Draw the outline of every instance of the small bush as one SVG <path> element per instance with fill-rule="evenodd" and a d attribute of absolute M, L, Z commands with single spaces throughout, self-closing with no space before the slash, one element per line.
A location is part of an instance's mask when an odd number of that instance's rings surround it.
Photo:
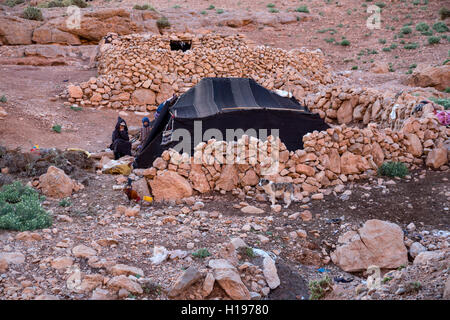
<path fill-rule="evenodd" d="M 376 3 L 375 4 L 375 5 L 381 8 L 383 8 L 387 5 L 383 2 L 378 2 Z"/>
<path fill-rule="evenodd" d="M 216 12 L 217 14 L 221 14 L 225 12 L 224 11 L 223 9 L 217 9 Z"/>
<path fill-rule="evenodd" d="M 80 8 L 86 8 L 88 6 L 87 2 L 86 2 L 83 0 L 71 0 L 72 5 L 76 6 Z"/>
<path fill-rule="evenodd" d="M 434 30 L 439 33 L 441 33 L 449 31 L 449 29 L 445 23 L 443 22 L 438 22 L 433 25 L 433 30 Z"/>
<path fill-rule="evenodd" d="M 320 280 L 310 281 L 308 287 L 309 285 L 310 295 L 310 300 L 318 300 L 324 297 L 326 292 L 330 290 L 331 288 L 331 280 L 328 276 L 329 275 L 326 276 Z"/>
<path fill-rule="evenodd" d="M 5 95 L 2 95 L 0 98 L 0 102 L 5 103 L 7 102 L 7 99 Z"/>
<path fill-rule="evenodd" d="M 332 43 L 335 42 L 335 38 L 325 38 L 324 40 L 328 43 Z"/>
<path fill-rule="evenodd" d="M 164 16 L 160 18 L 157 21 L 157 25 L 159 29 L 170 28 L 170 22 L 169 22 L 167 17 Z"/>
<path fill-rule="evenodd" d="M 424 22 L 420 22 L 422 23 L 418 23 L 415 28 L 417 30 L 415 31 L 423 32 L 428 31 L 430 28 L 428 24 Z"/>
<path fill-rule="evenodd" d="M 402 178 L 409 173 L 409 171 L 405 164 L 401 162 L 385 162 L 380 166 L 378 170 L 378 174 L 382 176 L 394 177 L 398 177 Z"/>
<path fill-rule="evenodd" d="M 309 11 L 307 7 L 308 6 L 301 6 L 295 9 L 296 12 L 300 12 L 309 13 Z"/>
<path fill-rule="evenodd" d="M 412 33 L 412 29 L 408 26 L 403 26 L 405 27 L 402 27 L 400 31 L 402 35 L 403 34 L 408 34 Z"/>
<path fill-rule="evenodd" d="M 52 130 L 57 133 L 61 133 L 61 129 L 62 129 L 61 125 L 57 125 L 59 124 L 55 125 L 52 127 Z"/>
<path fill-rule="evenodd" d="M 392 50 L 388 47 L 386 47 L 381 50 L 385 52 L 389 52 Z"/>
<path fill-rule="evenodd" d="M 69 107 L 71 108 L 69 109 L 76 111 L 81 111 L 82 109 L 83 108 L 75 105 L 73 105 Z"/>
<path fill-rule="evenodd" d="M 192 253 L 192 257 L 193 256 L 197 258 L 201 258 L 201 259 L 205 258 L 212 255 L 211 254 L 206 248 L 205 248 L 203 248 L 196 251 L 197 252 Z"/>
<path fill-rule="evenodd" d="M 267 7 L 270 8 L 274 8 L 275 6 L 275 4 L 271 3 L 267 4 Z"/>
<path fill-rule="evenodd" d="M 19 4 L 21 4 L 25 2 L 24 0 L 7 0 L 5 4 L 10 7 L 13 7 Z"/>
<path fill-rule="evenodd" d="M 435 98 L 434 97 L 430 98 L 430 100 L 437 104 L 441 105 L 443 106 L 445 110 L 450 110 L 450 98 Z"/>
<path fill-rule="evenodd" d="M 357 70 L 358 68 L 358 66 L 352 66 L 351 70 L 352 69 L 353 70 Z"/>
<path fill-rule="evenodd" d="M 3 186 L 0 192 L 0 229 L 21 231 L 47 228 L 52 225 L 52 220 L 49 214 L 42 208 L 40 204 L 43 199 L 39 196 L 38 192 L 31 188 L 23 185 L 18 181 L 9 185 Z"/>
<path fill-rule="evenodd" d="M 381 44 L 386 44 L 386 39 L 380 39 L 377 41 Z"/>
<path fill-rule="evenodd" d="M 449 9 L 445 7 L 444 7 L 439 10 L 439 13 L 441 20 L 445 20 L 446 18 L 450 17 L 450 9 Z"/>
<path fill-rule="evenodd" d="M 271 13 L 279 13 L 279 10 L 275 8 L 270 8 L 269 11 Z"/>
<path fill-rule="evenodd" d="M 207 10 L 211 10 L 215 9 L 215 6 L 214 5 L 210 5 L 207 9 Z"/>
<path fill-rule="evenodd" d="M 342 46 L 349 46 L 350 45 L 350 41 L 346 39 L 345 39 L 341 41 L 340 44 Z"/>
<path fill-rule="evenodd" d="M 59 206 L 62 207 L 67 207 L 71 206 L 72 203 L 70 202 L 69 198 L 64 198 L 66 199 L 62 199 L 59 203 Z"/>
<path fill-rule="evenodd" d="M 43 18 L 41 10 L 39 8 L 28 6 L 23 12 L 23 17 L 26 19 L 30 20 L 43 21 Z"/>
<path fill-rule="evenodd" d="M 432 45 L 435 44 L 439 43 L 440 41 L 440 37 L 436 36 L 430 36 L 432 37 L 428 37 L 428 44 Z"/>
<path fill-rule="evenodd" d="M 419 44 L 417 43 L 407 43 L 409 44 L 405 44 L 404 48 L 408 50 L 413 50 L 418 48 L 419 46 Z"/>
<path fill-rule="evenodd" d="M 397 44 L 391 44 L 391 46 L 389 48 L 392 50 L 396 49 L 398 46 Z"/>

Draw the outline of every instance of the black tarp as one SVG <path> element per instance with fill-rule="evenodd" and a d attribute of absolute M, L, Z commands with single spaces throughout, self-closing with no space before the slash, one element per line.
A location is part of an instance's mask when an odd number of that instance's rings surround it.
<path fill-rule="evenodd" d="M 178 98 L 172 106 L 166 104 L 158 117 L 150 134 L 135 162 L 135 167 L 142 168 L 150 167 L 155 159 L 164 151 L 180 143 L 176 142 L 161 146 L 162 134 L 169 120 L 173 119 L 173 129 L 186 129 L 191 135 L 191 150 L 183 150 L 192 154 L 195 146 L 194 137 L 194 125 L 195 121 L 201 121 L 202 134 L 207 130 L 213 128 L 218 129 L 225 140 L 227 129 L 241 129 L 245 132 L 249 129 L 267 129 L 269 136 L 271 129 L 278 129 L 281 140 L 289 150 L 303 149 L 302 136 L 309 132 L 325 130 L 330 127 L 316 114 L 312 114 L 305 106 L 301 106 L 294 98 L 286 98 L 266 89 L 251 79 L 235 78 L 204 78 L 197 85 Z"/>

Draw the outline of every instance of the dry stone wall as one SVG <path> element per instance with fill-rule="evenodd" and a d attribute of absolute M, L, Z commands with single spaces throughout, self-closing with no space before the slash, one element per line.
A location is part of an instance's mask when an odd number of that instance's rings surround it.
<path fill-rule="evenodd" d="M 197 36 L 186 34 L 159 35 L 149 34 L 139 34 L 120 36 L 112 34 L 113 42 L 99 46 L 98 65 L 99 76 L 81 84 L 68 86 L 69 102 L 87 106 L 101 106 L 138 111 L 154 110 L 156 106 L 174 94 L 182 94 L 205 77 L 247 77 L 252 78 L 268 89 L 283 89 L 293 91 L 295 95 L 302 96 L 307 92 L 312 92 L 319 85 L 332 83 L 331 75 L 325 66 L 320 52 L 303 50 L 287 50 L 262 46 L 257 46 L 242 35 L 223 36 L 215 33 L 208 33 Z M 191 41 L 191 51 L 171 50 L 170 41 Z"/>

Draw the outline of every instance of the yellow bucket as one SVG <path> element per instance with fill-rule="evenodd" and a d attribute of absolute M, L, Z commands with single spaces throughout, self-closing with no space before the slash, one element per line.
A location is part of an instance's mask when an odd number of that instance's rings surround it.
<path fill-rule="evenodd" d="M 144 196 L 143 199 L 143 200 L 148 202 L 151 203 L 153 202 L 153 198 L 148 196 Z"/>

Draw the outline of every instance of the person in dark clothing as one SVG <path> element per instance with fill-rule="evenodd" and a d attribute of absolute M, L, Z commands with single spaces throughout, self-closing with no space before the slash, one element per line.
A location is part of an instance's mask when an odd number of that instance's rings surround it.
<path fill-rule="evenodd" d="M 112 135 L 112 143 L 109 148 L 114 152 L 115 160 L 116 160 L 126 155 L 131 155 L 131 149 L 132 145 L 130 141 L 129 142 L 128 129 L 125 120 L 118 116 L 118 120 L 114 131 Z"/>
<path fill-rule="evenodd" d="M 140 131 L 140 142 L 141 142 L 137 149 L 138 152 L 140 152 L 150 133 L 152 129 L 152 126 L 150 121 L 148 117 L 144 117 L 142 120 L 143 126 Z"/>

